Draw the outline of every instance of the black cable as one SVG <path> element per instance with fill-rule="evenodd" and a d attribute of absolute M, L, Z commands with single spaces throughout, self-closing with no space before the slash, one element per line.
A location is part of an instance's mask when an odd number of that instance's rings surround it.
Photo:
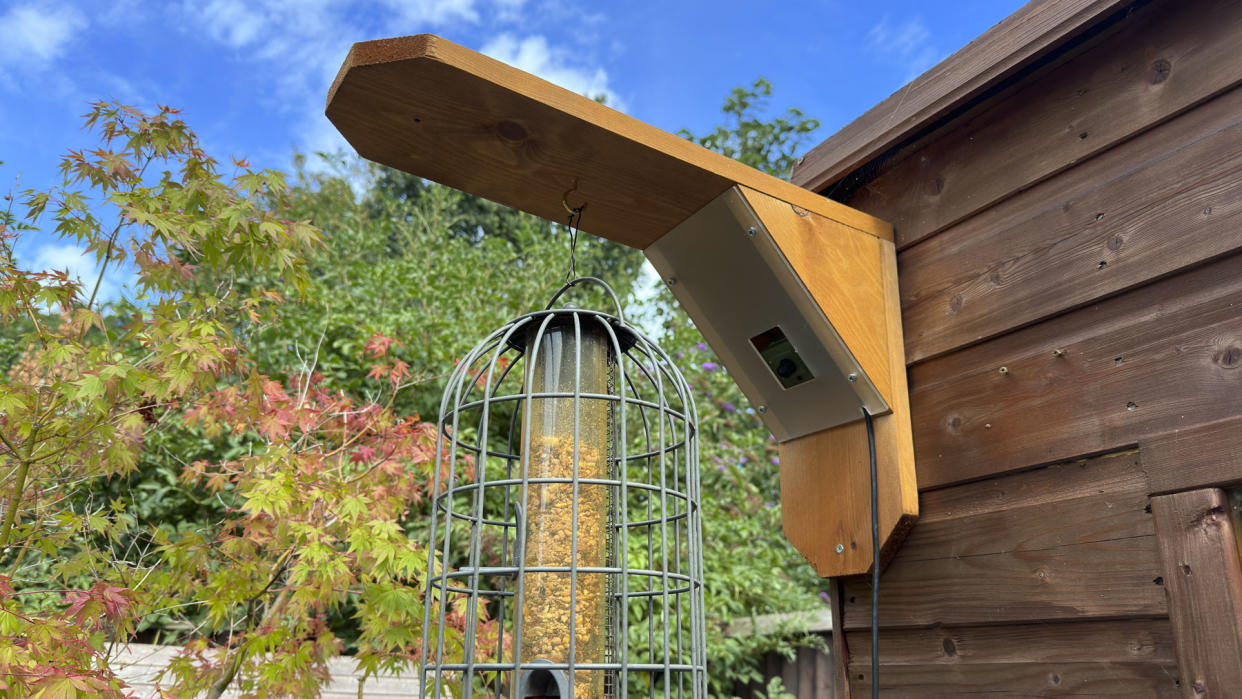
<path fill-rule="evenodd" d="M 879 699 L 879 641 L 878 634 L 879 624 L 878 605 L 879 601 L 880 555 L 878 508 L 877 463 L 874 427 L 872 417 L 864 406 L 863 412 L 866 425 L 869 445 L 871 498 L 871 521 L 873 560 L 871 617 L 871 656 L 872 698 Z"/>

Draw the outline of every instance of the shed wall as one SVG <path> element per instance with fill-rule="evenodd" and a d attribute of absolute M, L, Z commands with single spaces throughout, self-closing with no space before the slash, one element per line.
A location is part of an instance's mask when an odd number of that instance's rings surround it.
<path fill-rule="evenodd" d="M 1242 669 L 1242 655 L 1194 659 L 1186 653 L 1206 633 L 1237 639 L 1242 584 L 1230 582 L 1239 564 L 1233 520 L 1211 509 L 1153 519 L 1152 495 L 1210 488 L 1187 502 L 1223 502 L 1219 487 L 1242 482 L 1242 186 L 1242 3 L 1238 0 L 1164 0 L 1123 6 L 1009 83 L 997 85 L 878 159 L 825 184 L 831 161 L 796 171 L 793 179 L 895 224 L 921 511 L 920 521 L 881 580 L 881 682 L 887 696 L 1231 696 L 1219 683 L 1230 664 Z M 844 582 L 836 650 L 853 693 L 870 692 L 870 580 Z M 1224 568 L 1213 594 L 1224 600 L 1224 620 L 1199 618 L 1181 567 L 1196 555 Z M 1177 548 L 1189 535 L 1197 553 Z"/>

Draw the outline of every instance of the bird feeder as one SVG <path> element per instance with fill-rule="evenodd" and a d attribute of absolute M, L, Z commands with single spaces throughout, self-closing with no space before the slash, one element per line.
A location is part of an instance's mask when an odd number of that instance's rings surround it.
<path fill-rule="evenodd" d="M 679 697 L 706 697 L 701 540 L 695 408 L 685 380 L 666 354 L 625 321 L 615 295 L 602 281 L 583 277 L 564 286 L 544 310 L 519 317 L 491 333 L 460 362 L 450 378 L 442 399 L 430 535 L 422 687 L 434 697 L 451 685 L 460 697 L 625 697 L 632 689 Z M 612 314 L 558 304 L 568 290 L 602 286 L 613 305 Z"/>

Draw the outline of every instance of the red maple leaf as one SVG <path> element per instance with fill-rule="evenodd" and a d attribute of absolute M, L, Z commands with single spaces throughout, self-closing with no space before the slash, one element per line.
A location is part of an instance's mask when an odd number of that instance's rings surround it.
<path fill-rule="evenodd" d="M 359 446 L 350 456 L 350 461 L 355 464 L 360 464 L 370 462 L 374 457 L 376 452 L 374 448 L 370 446 Z"/>
<path fill-rule="evenodd" d="M 400 342 L 394 338 L 387 337 L 379 333 L 375 333 L 366 344 L 364 348 L 371 358 L 377 358 L 385 355 L 393 344 L 400 345 Z"/>
<path fill-rule="evenodd" d="M 389 378 L 394 386 L 400 383 L 401 379 L 409 376 L 409 365 L 401 360 L 395 360 L 393 365 L 389 374 Z"/>

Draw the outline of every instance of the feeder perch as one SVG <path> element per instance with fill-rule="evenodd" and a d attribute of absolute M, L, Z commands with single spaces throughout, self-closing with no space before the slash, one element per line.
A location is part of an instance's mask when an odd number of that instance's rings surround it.
<path fill-rule="evenodd" d="M 622 698 L 639 689 L 668 697 L 706 697 L 701 534 L 695 407 L 685 380 L 664 352 L 625 321 L 616 298 L 603 282 L 585 277 L 564 286 L 545 310 L 525 315 L 490 333 L 456 368 L 449 380 L 441 406 L 430 537 L 422 687 L 437 698 L 450 683 L 464 696 Z M 555 305 L 566 291 L 595 284 L 606 290 L 616 312 L 608 313 Z"/>
<path fill-rule="evenodd" d="M 679 299 L 780 444 L 784 533 L 823 577 L 863 574 L 873 567 L 868 444 L 861 408 L 875 416 L 882 566 L 916 520 L 918 509 L 894 248 L 891 225 L 751 168 L 499 62 L 435 36 L 422 35 L 354 44 L 330 90 L 326 114 L 362 157 L 552 220 L 565 220 L 565 191 L 574 189 L 574 204 L 586 203 L 583 230 L 643 250 Z"/>

